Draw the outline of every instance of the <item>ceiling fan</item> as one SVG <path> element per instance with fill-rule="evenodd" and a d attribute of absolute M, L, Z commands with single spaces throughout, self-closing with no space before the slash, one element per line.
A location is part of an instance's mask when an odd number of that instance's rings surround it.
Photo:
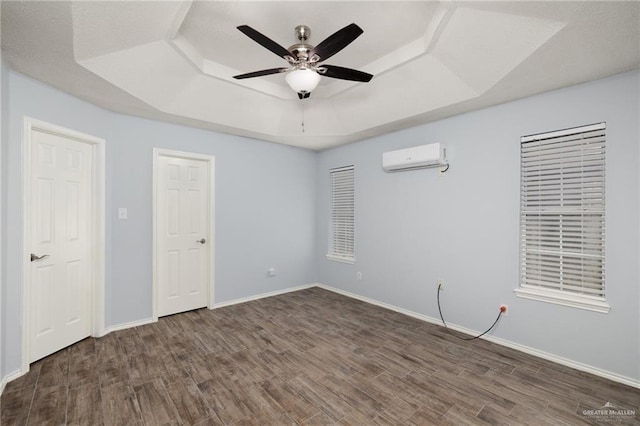
<path fill-rule="evenodd" d="M 300 25 L 295 28 L 295 34 L 299 42 L 286 49 L 274 41 L 247 25 L 241 25 L 236 28 L 256 42 L 285 60 L 290 64 L 288 68 L 272 68 L 233 76 L 236 80 L 287 72 L 286 80 L 289 85 L 298 95 L 300 99 L 308 98 L 319 82 L 322 76 L 338 79 L 362 82 L 368 82 L 372 79 L 373 75 L 353 69 L 331 65 L 319 64 L 337 53 L 356 39 L 363 31 L 358 25 L 352 23 L 332 34 L 315 47 L 306 43 L 311 33 L 309 28 L 304 25 Z"/>

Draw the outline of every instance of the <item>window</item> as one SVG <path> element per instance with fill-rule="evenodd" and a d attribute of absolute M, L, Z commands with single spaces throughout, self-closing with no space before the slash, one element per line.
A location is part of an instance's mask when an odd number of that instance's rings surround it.
<path fill-rule="evenodd" d="M 331 188 L 331 225 L 328 259 L 342 262 L 351 263 L 355 263 L 354 252 L 354 206 L 355 202 L 354 173 L 354 167 L 353 165 L 330 170 Z"/>
<path fill-rule="evenodd" d="M 521 141 L 520 271 L 520 288 L 515 291 L 518 296 L 607 313 L 610 307 L 605 301 L 605 123 L 523 137 Z"/>

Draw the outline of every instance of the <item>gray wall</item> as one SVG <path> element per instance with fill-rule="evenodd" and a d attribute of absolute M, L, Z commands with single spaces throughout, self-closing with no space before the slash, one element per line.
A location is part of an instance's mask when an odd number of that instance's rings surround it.
<path fill-rule="evenodd" d="M 129 220 L 112 219 L 110 230 L 112 258 L 109 267 L 111 288 L 107 324 L 117 324 L 151 316 L 150 302 L 147 310 L 141 312 L 139 300 L 148 300 L 151 290 L 151 224 L 152 150 L 154 146 L 171 149 L 215 155 L 215 297 L 217 303 L 315 282 L 315 272 L 312 242 L 315 228 L 315 153 L 311 151 L 118 115 L 115 125 L 107 135 L 108 163 L 117 167 L 108 174 L 107 181 L 111 188 L 111 200 L 107 200 L 108 210 L 113 216 L 119 207 L 129 207 Z M 270 266 L 276 267 L 277 275 L 271 279 L 266 276 Z"/>
<path fill-rule="evenodd" d="M 25 115 L 107 139 L 107 184 L 106 321 L 107 327 L 151 317 L 151 175 L 153 146 L 216 155 L 216 302 L 222 302 L 318 281 L 351 292 L 436 318 L 438 314 L 435 303 L 436 279 L 444 279 L 443 308 L 449 322 L 482 331 L 494 319 L 499 303 L 509 303 L 510 313 L 493 333 L 498 337 L 639 380 L 640 350 L 639 225 L 640 161 L 638 120 L 640 72 L 629 73 L 491 108 L 319 153 L 164 123 L 115 114 L 2 68 L 2 166 L 3 270 L 0 339 L 3 377 L 20 368 L 22 219 L 20 179 L 22 120 Z M 602 121 L 607 121 L 607 298 L 613 309 L 606 315 L 516 298 L 512 293 L 518 282 L 519 136 Z M 326 262 L 329 204 L 328 169 L 347 164 L 356 164 L 356 265 Z M 434 169 L 388 174 L 381 171 L 381 152 L 431 142 L 442 142 L 450 148 L 451 170 L 441 178 Z M 129 220 L 117 220 L 117 207 L 129 208 Z M 279 271 L 274 279 L 265 275 L 271 265 Z M 356 280 L 356 271 L 364 273 L 361 281 Z"/>
<path fill-rule="evenodd" d="M 640 73 L 632 72 L 447 119 L 322 152 L 318 159 L 318 212 L 317 235 L 318 275 L 321 283 L 438 319 L 436 300 L 436 280 L 444 280 L 445 290 L 441 297 L 446 321 L 481 332 L 491 324 L 501 303 L 509 304 L 509 315 L 501 321 L 493 335 L 504 339 L 635 379 L 640 379 L 638 238 L 639 232 L 639 99 Z M 518 298 L 512 292 L 519 284 L 519 140 L 521 136 L 603 121 L 607 122 L 606 241 L 606 295 L 612 308 L 609 315 Z M 353 163 L 356 168 L 356 265 L 350 265 L 325 260 L 328 243 L 329 169 Z M 435 168 L 387 174 L 381 168 L 382 152 L 440 141 L 450 149 L 451 169 L 441 178 Z M 362 271 L 362 281 L 356 280 L 356 271 Z"/>
<path fill-rule="evenodd" d="M 315 200 L 316 152 L 117 114 L 99 108 L 16 73 L 9 72 L 9 103 L 7 169 L 7 231 L 4 237 L 11 249 L 7 253 L 4 317 L 5 331 L 5 375 L 19 369 L 21 356 L 21 257 L 22 253 L 21 152 L 23 116 L 28 116 L 106 139 L 106 326 L 151 318 L 152 148 L 157 147 L 215 155 L 215 295 L 217 303 L 315 282 L 314 242 L 316 215 Z M 128 220 L 117 220 L 117 207 L 128 207 Z M 278 270 L 277 276 L 269 279 L 267 272 L 271 265 Z"/>

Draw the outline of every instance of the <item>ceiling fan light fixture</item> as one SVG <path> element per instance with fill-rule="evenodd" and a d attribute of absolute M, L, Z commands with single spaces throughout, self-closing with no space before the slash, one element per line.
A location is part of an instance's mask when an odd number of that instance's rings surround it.
<path fill-rule="evenodd" d="M 321 78 L 317 72 L 306 68 L 299 69 L 288 72 L 285 78 L 287 83 L 291 88 L 293 90 L 298 93 L 309 93 L 316 88 Z"/>

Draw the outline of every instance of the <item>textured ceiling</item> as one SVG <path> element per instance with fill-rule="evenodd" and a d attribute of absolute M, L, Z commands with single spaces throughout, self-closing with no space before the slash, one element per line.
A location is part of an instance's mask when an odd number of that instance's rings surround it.
<path fill-rule="evenodd" d="M 334 2 L 154 1 L 132 2 L 22 2 L 2 1 L 2 48 L 11 68 L 111 110 L 313 149 L 322 149 L 488 106 L 638 68 L 640 64 L 640 2 L 436 2 L 420 1 Z M 287 48 L 295 42 L 294 27 L 303 23 L 312 29 L 309 43 L 314 45 L 353 21 L 365 31 L 359 38 L 327 61 L 331 64 L 358 69 L 376 76 L 368 83 L 355 83 L 323 77 L 310 99 L 301 102 L 285 82 L 284 74 L 235 81 L 233 75 L 269 68 L 285 67 L 287 63 L 235 29 L 245 23 Z"/>

